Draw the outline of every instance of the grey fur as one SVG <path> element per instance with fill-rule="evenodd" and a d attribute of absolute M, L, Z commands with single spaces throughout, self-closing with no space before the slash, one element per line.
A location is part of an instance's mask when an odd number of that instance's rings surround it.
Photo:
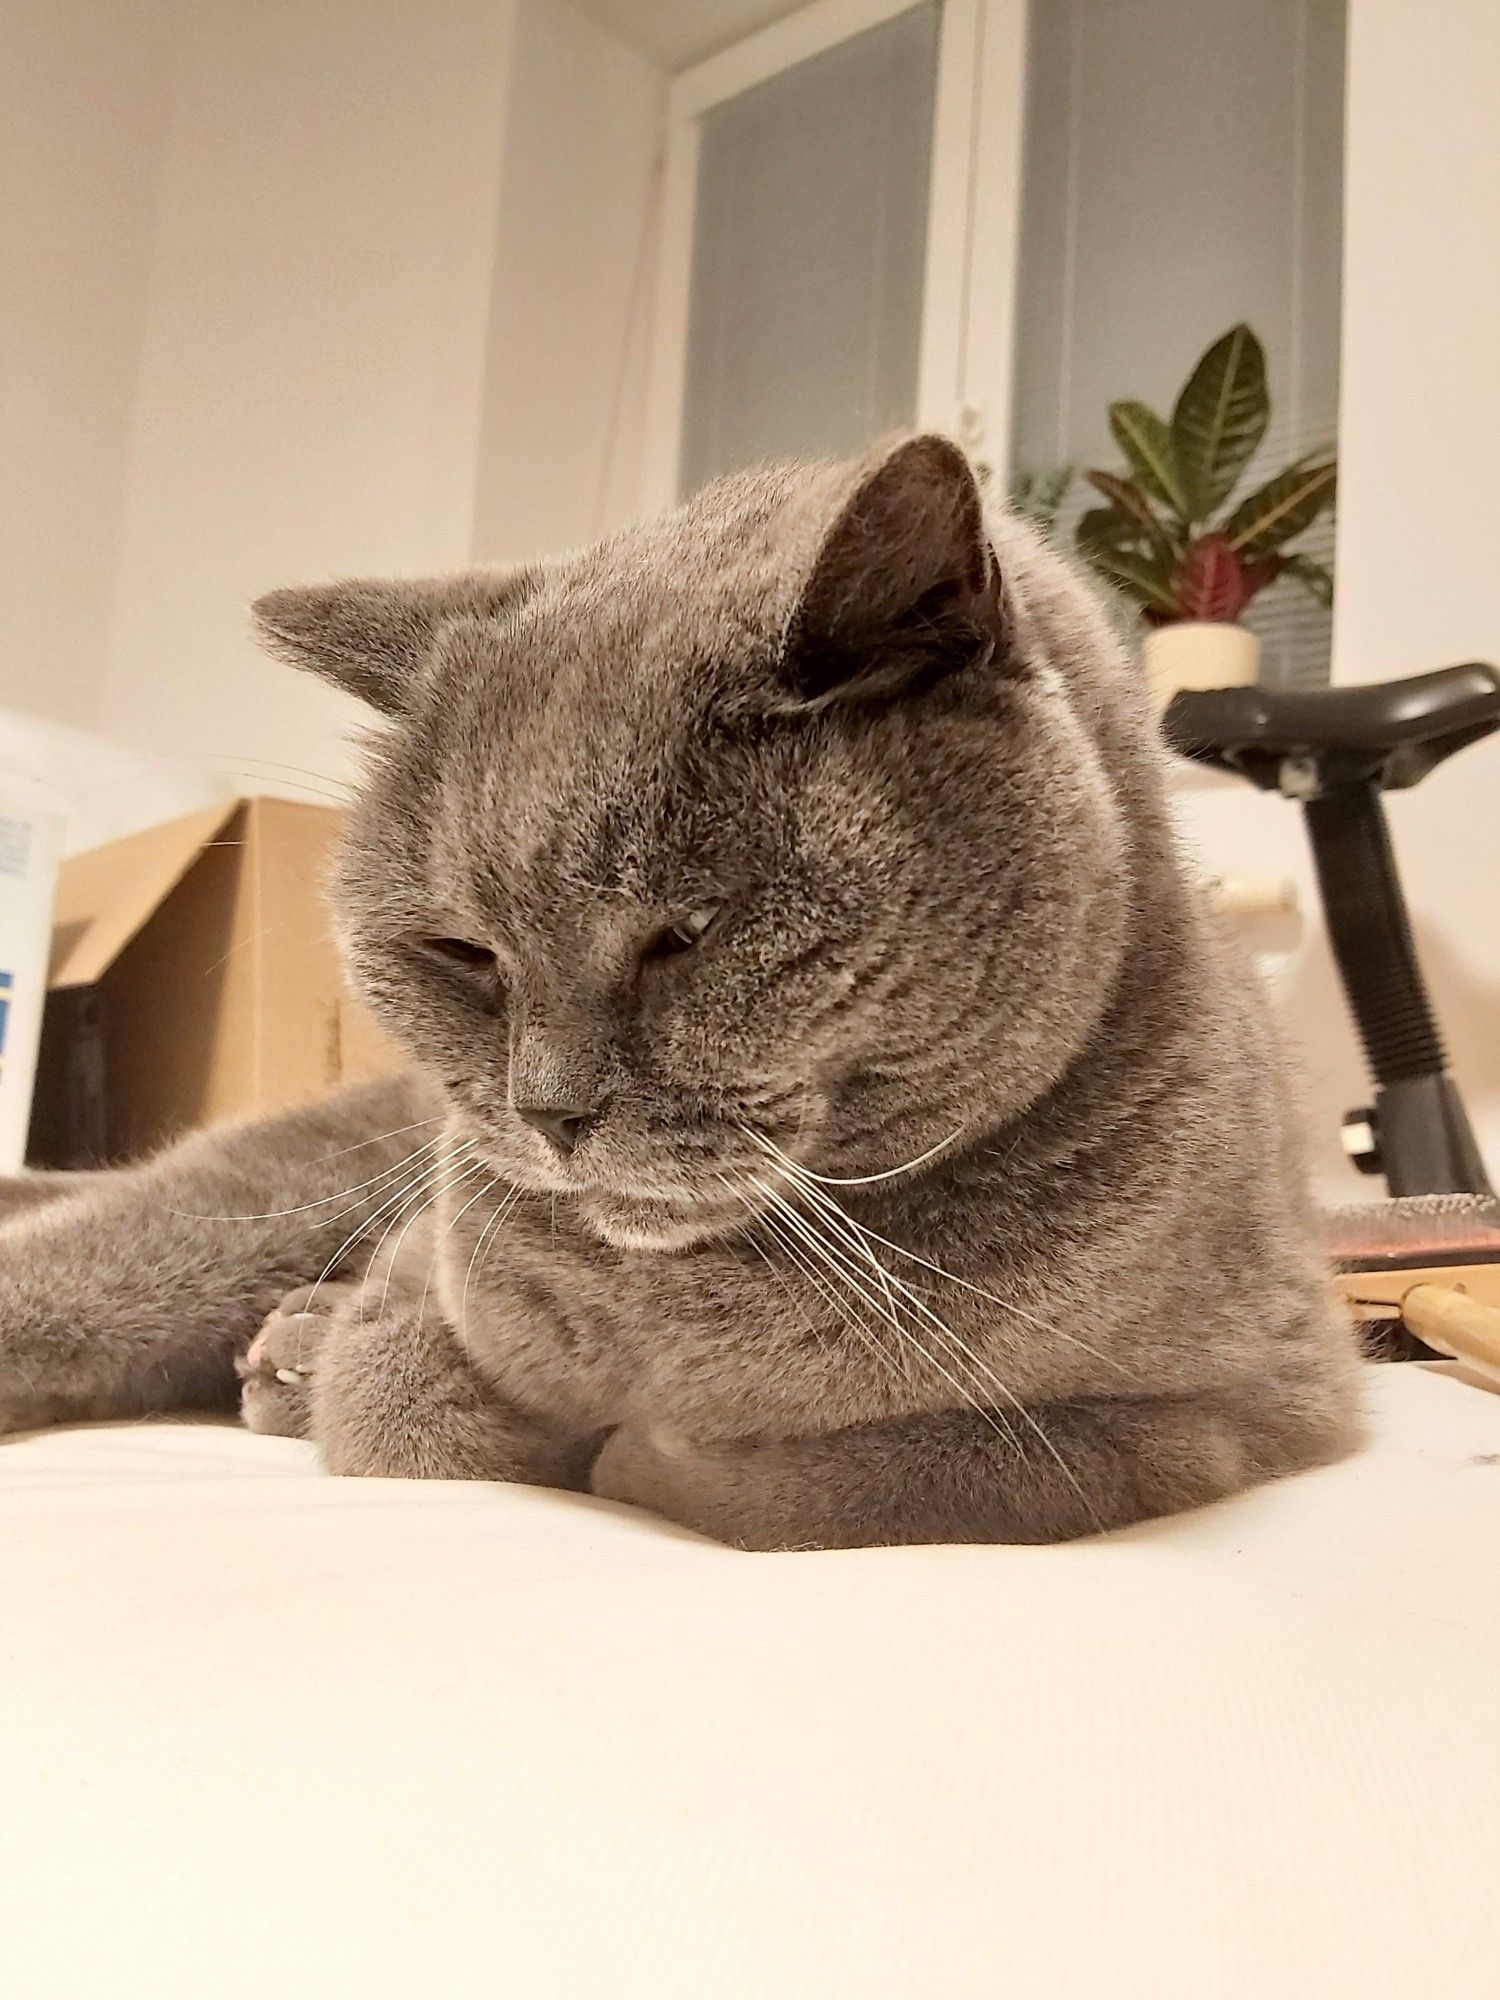
<path fill-rule="evenodd" d="M 722 481 L 675 514 L 523 575 L 276 593 L 257 612 L 274 649 L 366 695 L 386 713 L 339 865 L 334 907 L 354 979 L 414 1060 L 412 1077 L 267 1126 L 209 1136 L 7 1224 L 0 1281 L 0 1425 L 177 1406 L 226 1393 L 237 1358 L 250 1422 L 313 1437 L 333 1471 L 500 1478 L 591 1489 L 749 1548 L 1066 1537 L 1199 1503 L 1345 1453 L 1357 1438 L 1354 1347 L 1327 1298 L 1262 1000 L 1183 869 L 1169 829 L 1157 742 L 1136 678 L 1086 588 L 1018 521 L 982 515 L 970 472 L 952 446 L 924 437 L 842 466 L 779 467 Z M 307 1293 L 344 1233 L 385 1203 L 377 1224 L 415 1222 L 391 1268 L 361 1283 L 374 1227 Z M 518 1115 L 517 1106 L 580 1118 L 569 1154 Z M 273 1222 L 184 1221 L 318 1200 Z M 425 941 L 492 948 L 495 971 Z M 673 923 L 722 912 L 689 949 Z M 442 1150 L 406 1165 L 377 1177 L 439 1130 Z M 827 1179 L 792 1178 L 773 1148 Z"/>

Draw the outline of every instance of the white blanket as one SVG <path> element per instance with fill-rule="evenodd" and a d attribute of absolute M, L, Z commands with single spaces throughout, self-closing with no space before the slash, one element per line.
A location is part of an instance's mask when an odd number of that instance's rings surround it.
<path fill-rule="evenodd" d="M 1352 1462 L 1189 1517 L 1061 1549 L 951 1548 L 780 1556 L 738 1555 L 607 1505 L 530 1489 L 326 1480 L 300 1445 L 204 1424 L 104 1427 L 0 1445 L 0 1985 L 18 1996 L 451 1996 L 967 2000 L 1486 1997 L 1500 1992 L 1500 1400 L 1435 1372 L 1371 1370 L 1376 1442 Z"/>

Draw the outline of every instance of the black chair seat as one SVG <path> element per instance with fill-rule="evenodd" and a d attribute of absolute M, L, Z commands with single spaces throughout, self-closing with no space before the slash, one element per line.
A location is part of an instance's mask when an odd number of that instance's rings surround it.
<path fill-rule="evenodd" d="M 1373 780 L 1384 789 L 1409 788 L 1451 754 L 1500 727 L 1500 672 L 1486 664 L 1470 663 L 1385 683 L 1300 690 L 1275 690 L 1256 686 L 1177 693 L 1166 708 L 1161 724 L 1168 743 L 1183 756 L 1241 775 L 1268 790 L 1283 785 L 1283 766 L 1301 767 L 1312 787 Z"/>

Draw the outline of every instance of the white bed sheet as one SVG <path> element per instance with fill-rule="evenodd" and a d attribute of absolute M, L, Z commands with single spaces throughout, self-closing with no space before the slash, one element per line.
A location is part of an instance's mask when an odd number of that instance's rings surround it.
<path fill-rule="evenodd" d="M 203 1424 L 108 1427 L 38 1436 L 0 1446 L 0 1984 L 18 1996 L 134 1995 L 731 1996 L 987 1997 L 1492 1996 L 1500 1991 L 1500 1728 L 1500 1398 L 1422 1369 L 1371 1370 L 1376 1442 L 1355 1461 L 1195 1515 L 1070 1548 L 911 1550 L 771 1557 L 734 1554 L 605 1504 L 523 1489 L 327 1480 L 300 1445 Z"/>

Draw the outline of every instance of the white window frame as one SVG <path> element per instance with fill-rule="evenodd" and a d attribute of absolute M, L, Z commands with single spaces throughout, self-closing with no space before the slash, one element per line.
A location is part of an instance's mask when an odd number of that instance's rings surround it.
<path fill-rule="evenodd" d="M 917 424 L 952 435 L 1004 477 L 1009 459 L 1013 365 L 1015 273 L 1019 237 L 1027 0 L 942 0 L 916 409 Z M 676 504 L 680 466 L 700 123 L 705 112 L 751 87 L 909 9 L 914 0 L 814 0 L 812 4 L 679 75 L 669 87 L 659 241 L 642 459 L 642 509 L 651 512 Z"/>

